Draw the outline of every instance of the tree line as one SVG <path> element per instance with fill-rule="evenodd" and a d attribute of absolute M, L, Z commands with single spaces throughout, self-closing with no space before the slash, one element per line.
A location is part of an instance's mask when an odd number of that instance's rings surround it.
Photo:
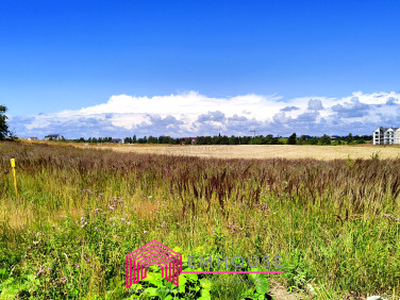
<path fill-rule="evenodd" d="M 297 137 L 296 133 L 294 133 L 288 137 L 284 137 L 274 136 L 271 134 L 265 136 L 261 135 L 255 136 L 237 136 L 231 135 L 197 136 L 193 142 L 191 138 L 175 138 L 168 136 L 161 136 L 157 137 L 153 136 L 145 136 L 138 139 L 135 134 L 131 137 L 125 137 L 122 141 L 126 144 L 178 144 L 215 145 L 277 145 L 281 144 L 302 145 L 328 145 L 359 144 L 363 144 L 368 141 L 372 140 L 372 136 L 366 135 L 357 135 L 353 136 L 351 133 L 346 136 L 337 136 L 333 137 L 326 135 L 326 134 L 320 137 L 304 135 Z M 99 138 L 91 137 L 87 139 L 82 137 L 79 139 L 72 140 L 76 142 L 95 143 L 106 143 L 115 142 L 115 140 L 110 137 Z"/>

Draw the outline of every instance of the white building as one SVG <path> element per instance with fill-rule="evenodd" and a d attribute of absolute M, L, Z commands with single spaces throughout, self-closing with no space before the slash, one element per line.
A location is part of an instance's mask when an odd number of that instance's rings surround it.
<path fill-rule="evenodd" d="M 392 127 L 386 128 L 380 127 L 374 131 L 373 134 L 373 144 L 376 145 L 384 144 L 385 145 L 396 144 L 400 144 L 400 128 Z"/>

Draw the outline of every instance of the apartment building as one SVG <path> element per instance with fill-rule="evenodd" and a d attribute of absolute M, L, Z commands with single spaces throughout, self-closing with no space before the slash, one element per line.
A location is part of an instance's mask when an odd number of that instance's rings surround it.
<path fill-rule="evenodd" d="M 374 131 L 373 134 L 373 144 L 376 145 L 380 145 L 384 144 L 385 145 L 396 144 L 400 144 L 400 128 L 395 127 L 383 128 L 385 127 L 380 127 Z"/>

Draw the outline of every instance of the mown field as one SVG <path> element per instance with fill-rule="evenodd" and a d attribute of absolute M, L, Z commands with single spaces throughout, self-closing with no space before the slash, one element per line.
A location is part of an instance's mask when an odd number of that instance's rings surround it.
<path fill-rule="evenodd" d="M 400 293 L 400 172 L 400 159 L 383 159 L 378 154 L 365 159 L 318 160 L 312 159 L 228 159 L 130 153 L 80 148 L 59 144 L 50 145 L 13 142 L 0 144 L 0 298 L 5 299 L 50 299 L 65 298 L 88 299 L 265 299 L 268 294 L 268 283 L 280 282 L 292 295 L 321 299 L 362 299 L 368 295 L 389 295 L 396 300 Z M 246 256 L 281 255 L 283 274 L 268 275 L 253 284 L 243 281 L 252 278 L 248 275 L 181 275 L 179 289 L 158 278 L 156 270 L 144 281 L 127 290 L 125 286 L 125 255 L 154 239 L 184 255 L 184 269 L 188 255 L 231 257 L 242 254 Z M 17 162 L 18 197 L 15 195 L 10 160 L 13 156 Z M 316 291 L 310 293 L 310 285 Z M 249 270 L 246 264 L 241 269 Z"/>
<path fill-rule="evenodd" d="M 383 159 L 396 159 L 400 158 L 400 145 L 373 145 L 369 144 L 355 145 L 322 146 L 308 145 L 184 145 L 140 144 L 131 145 L 99 144 L 91 144 L 85 145 L 76 143 L 75 145 L 79 147 L 107 149 L 125 153 L 130 152 L 134 153 L 185 156 L 191 156 L 207 158 L 265 159 L 275 158 L 298 159 L 302 159 L 307 158 L 324 160 L 347 159 L 369 159 L 377 157 Z"/>

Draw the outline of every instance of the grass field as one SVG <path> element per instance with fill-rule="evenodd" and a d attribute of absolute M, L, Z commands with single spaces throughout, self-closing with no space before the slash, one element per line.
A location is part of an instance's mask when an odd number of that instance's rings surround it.
<path fill-rule="evenodd" d="M 222 157 L 221 151 L 231 151 L 232 156 L 264 158 L 266 150 L 271 149 L 267 160 L 207 158 L 176 155 L 159 155 L 129 152 L 149 151 L 148 147 L 116 146 L 117 151 L 97 150 L 92 147 L 80 148 L 62 144 L 18 143 L 0 143 L 0 298 L 5 299 L 50 299 L 61 298 L 96 299 L 265 299 L 269 284 L 280 283 L 292 296 L 322 299 L 362 299 L 368 295 L 388 295 L 398 300 L 400 292 L 400 173 L 400 161 L 396 159 L 399 148 L 363 146 L 351 147 L 235 146 L 201 151 Z M 184 268 L 189 255 L 222 257 L 280 255 L 283 274 L 259 275 L 262 280 L 250 284 L 243 280 L 254 279 L 249 275 L 181 275 L 179 288 L 174 288 L 153 270 L 146 280 L 128 290 L 125 286 L 125 255 L 154 239 L 183 254 Z M 16 158 L 19 195 L 15 195 L 10 164 L 10 157 Z M 163 153 L 168 147 L 150 147 Z M 311 284 L 316 294 L 307 292 Z M 245 263 L 240 270 L 251 270 Z M 281 159 L 282 155 L 296 159 Z M 318 160 L 305 157 L 327 159 Z"/>
<path fill-rule="evenodd" d="M 351 159 L 371 159 L 372 156 L 384 159 L 395 159 L 400 158 L 400 145 L 381 146 L 368 144 L 360 145 L 326 146 L 300 145 L 187 145 L 185 146 L 181 145 L 177 146 L 173 145 L 150 145 L 146 144 L 140 145 L 109 145 L 89 145 L 84 147 L 106 148 L 121 152 L 126 152 L 182 156 L 192 156 L 210 158 L 234 158 L 257 159 L 283 158 L 288 159 L 299 159 L 306 158 L 326 160 L 346 159 L 350 156 Z M 82 147 L 82 145 L 76 144 L 78 146 Z"/>

